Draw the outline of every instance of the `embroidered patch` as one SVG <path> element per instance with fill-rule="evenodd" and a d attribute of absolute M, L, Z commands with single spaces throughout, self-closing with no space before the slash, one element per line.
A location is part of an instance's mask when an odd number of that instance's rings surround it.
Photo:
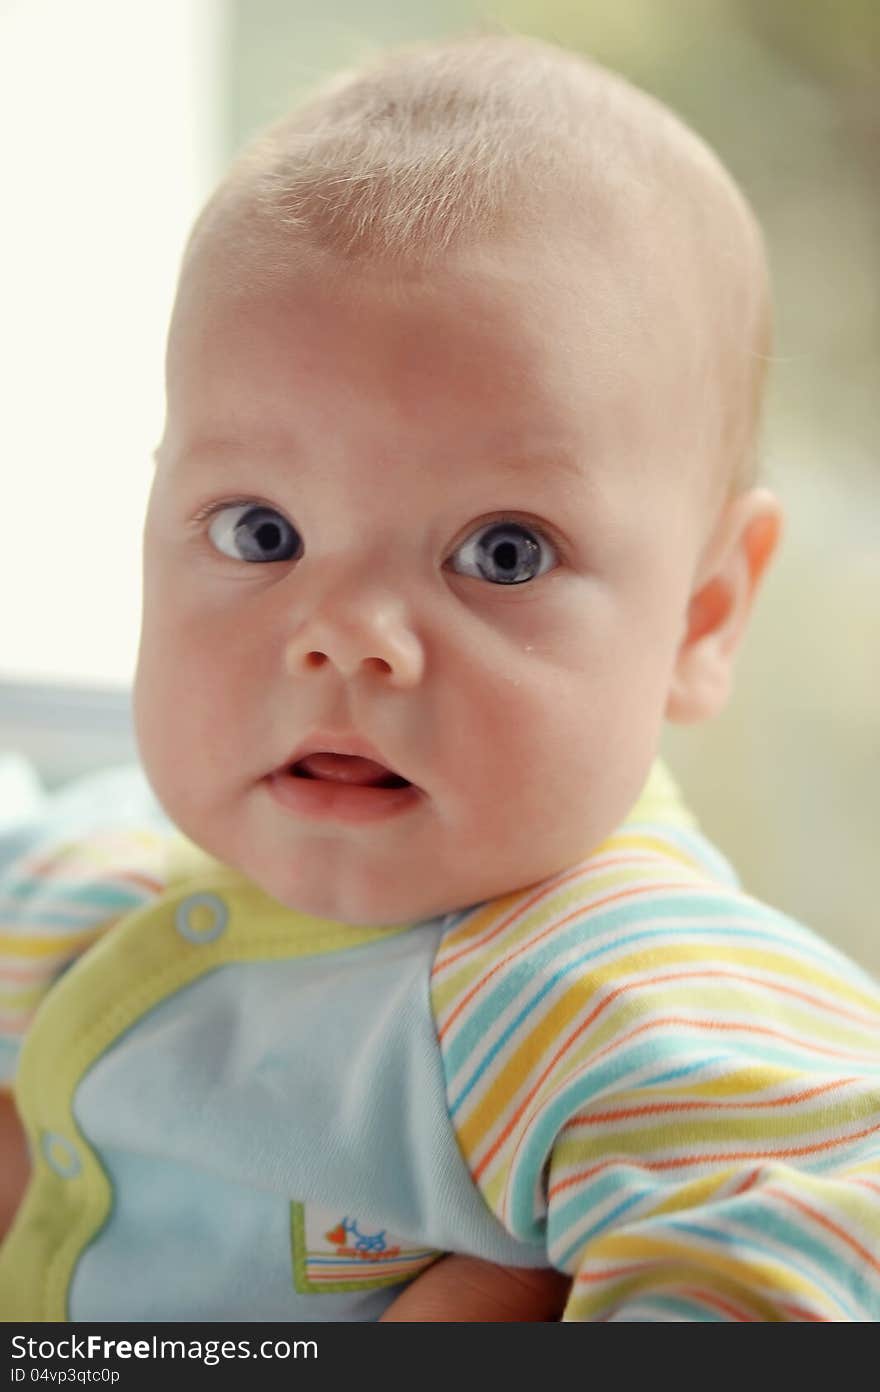
<path fill-rule="evenodd" d="M 424 1247 L 416 1247 L 360 1215 L 343 1214 L 338 1211 L 294 1203 L 291 1207 L 291 1232 L 294 1285 L 302 1293 L 333 1292 L 375 1288 L 411 1280 L 441 1255 L 438 1251 Z"/>

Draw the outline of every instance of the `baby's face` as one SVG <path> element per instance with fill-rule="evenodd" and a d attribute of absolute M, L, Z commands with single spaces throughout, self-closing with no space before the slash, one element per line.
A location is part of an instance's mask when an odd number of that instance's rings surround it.
<path fill-rule="evenodd" d="M 610 263 L 583 275 L 526 247 L 476 254 L 390 293 L 378 273 L 343 278 L 337 289 L 304 265 L 272 289 L 233 293 L 207 262 L 190 271 L 171 332 L 168 413 L 145 534 L 145 603 L 135 715 L 145 768 L 166 810 L 188 836 L 291 908 L 361 924 L 391 924 L 430 916 L 537 882 L 585 856 L 620 822 L 636 799 L 655 755 L 705 522 L 705 506 L 681 451 L 688 405 L 670 358 L 635 321 Z"/>

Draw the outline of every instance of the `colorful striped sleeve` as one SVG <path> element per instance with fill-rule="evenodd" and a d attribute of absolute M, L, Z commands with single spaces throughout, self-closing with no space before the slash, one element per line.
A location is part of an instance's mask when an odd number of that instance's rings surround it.
<path fill-rule="evenodd" d="M 516 1237 L 545 1244 L 549 1263 L 574 1278 L 565 1318 L 575 1321 L 866 1320 L 880 1319 L 880 991 L 861 970 L 807 929 L 747 895 L 716 870 L 711 849 L 695 832 L 628 824 L 586 862 L 531 890 L 477 908 L 448 929 L 434 965 L 432 998 L 447 1087 L 449 1112 L 472 1177 L 498 1220 Z"/>
<path fill-rule="evenodd" d="M 93 833 L 87 839 L 40 846 L 8 865 L 0 875 L 0 1083 L 13 1075 L 20 1044 L 41 1002 L 55 980 L 104 933 L 119 920 L 163 890 L 165 884 L 168 837 L 157 831 L 128 829 Z"/>

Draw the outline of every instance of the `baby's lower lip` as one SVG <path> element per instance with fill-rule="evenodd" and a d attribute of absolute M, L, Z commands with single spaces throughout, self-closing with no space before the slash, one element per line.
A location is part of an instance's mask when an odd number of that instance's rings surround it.
<path fill-rule="evenodd" d="M 412 784 L 401 787 L 388 787 L 352 784 L 298 776 L 288 768 L 271 773 L 266 780 L 268 789 L 274 800 L 284 809 L 305 818 L 317 820 L 334 820 L 349 823 L 366 823 L 394 817 L 414 808 L 422 799 L 421 791 Z"/>

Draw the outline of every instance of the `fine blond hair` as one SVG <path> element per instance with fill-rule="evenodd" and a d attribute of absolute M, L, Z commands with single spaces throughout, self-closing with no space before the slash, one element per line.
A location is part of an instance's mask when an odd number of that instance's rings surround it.
<path fill-rule="evenodd" d="M 425 270 L 459 247 L 522 234 L 548 238 L 564 219 L 590 243 L 630 244 L 652 226 L 666 225 L 680 241 L 693 242 L 693 293 L 705 306 L 699 371 L 706 390 L 718 396 L 716 440 L 732 493 L 752 483 L 756 472 L 756 436 L 772 330 L 765 254 L 759 224 L 735 183 L 709 147 L 663 104 L 584 56 L 521 35 L 481 33 L 477 36 L 395 47 L 331 78 L 255 139 L 238 158 L 194 227 L 184 265 L 215 235 L 233 247 L 249 278 L 284 273 L 296 248 L 321 252 L 336 269 L 367 263 L 391 272 Z"/>

